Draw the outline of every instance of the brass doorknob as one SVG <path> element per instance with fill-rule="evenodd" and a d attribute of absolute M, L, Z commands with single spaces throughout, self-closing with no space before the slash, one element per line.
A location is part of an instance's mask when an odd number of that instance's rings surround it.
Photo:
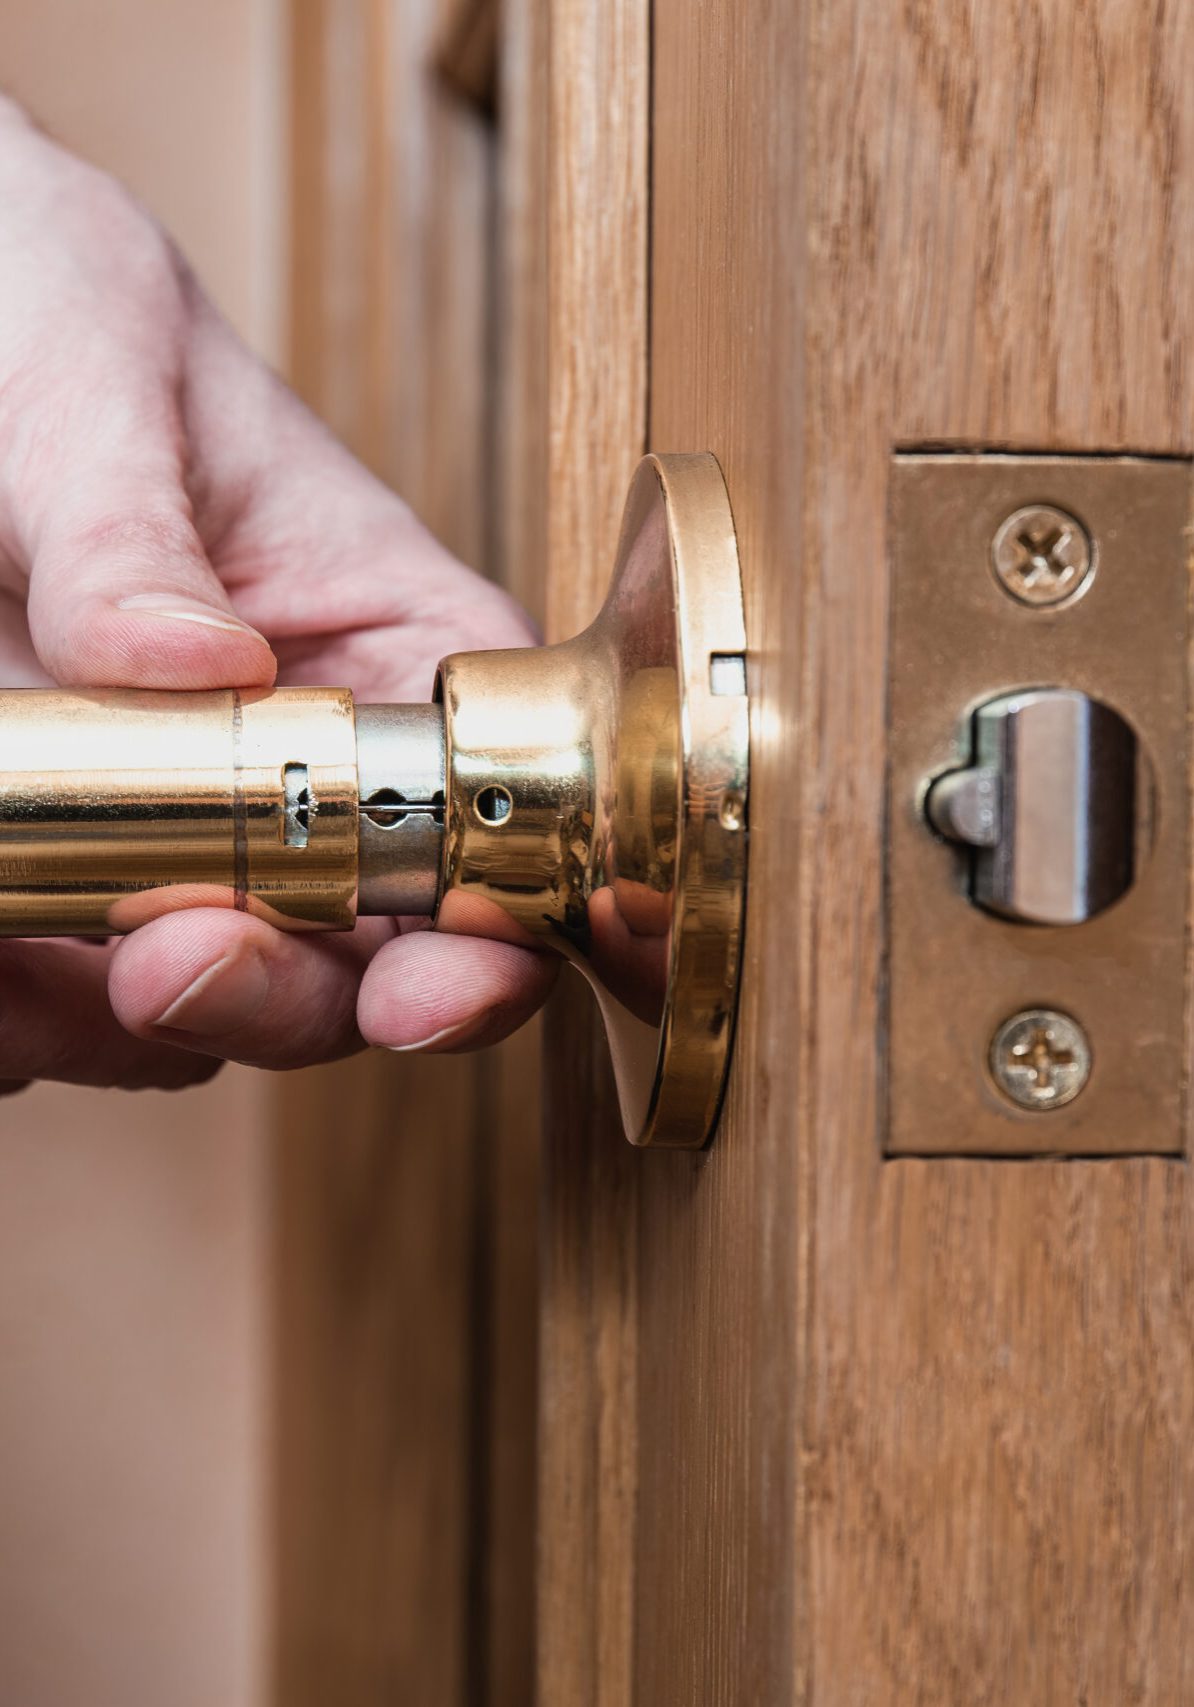
<path fill-rule="evenodd" d="M 457 654 L 441 663 L 434 706 L 356 706 L 345 690 L 305 688 L 192 694 L 19 690 L 0 694 L 0 935 L 114 934 L 178 907 L 222 905 L 245 909 L 284 929 L 349 928 L 358 913 L 435 913 L 437 928 L 559 950 L 593 985 L 607 1026 L 626 1133 L 635 1143 L 698 1147 L 712 1135 L 728 1069 L 740 964 L 747 854 L 748 730 L 743 606 L 733 520 L 722 474 L 713 456 L 646 457 L 632 481 L 610 593 L 595 623 L 575 639 L 540 649 Z"/>

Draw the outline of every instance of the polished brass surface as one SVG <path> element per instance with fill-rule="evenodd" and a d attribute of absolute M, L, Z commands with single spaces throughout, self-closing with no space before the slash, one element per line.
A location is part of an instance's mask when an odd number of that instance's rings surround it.
<path fill-rule="evenodd" d="M 438 928 L 562 951 L 593 983 L 609 1034 L 627 1134 L 637 1143 L 698 1147 L 711 1135 L 725 1084 L 737 994 L 746 873 L 748 732 L 744 625 L 734 525 L 721 471 L 712 456 L 646 458 L 632 482 L 611 593 L 591 629 L 558 647 L 455 655 L 441 665 L 438 706 L 360 706 L 343 690 L 296 688 L 248 694 L 25 691 L 0 693 L 0 935 L 103 934 L 127 931 L 165 912 L 196 905 L 239 907 L 283 928 L 350 927 L 358 913 L 437 913 Z"/>
<path fill-rule="evenodd" d="M 734 526 L 721 470 L 710 455 L 645 458 L 631 485 L 611 591 L 600 615 L 584 635 L 542 650 L 457 655 L 440 666 L 448 761 L 444 886 L 439 928 L 558 948 L 581 969 L 595 989 L 609 1035 L 627 1135 L 636 1143 L 693 1147 L 705 1142 L 713 1130 L 728 1068 L 739 968 L 746 873 L 748 736 L 743 613 Z"/>
<path fill-rule="evenodd" d="M 267 693 L 21 690 L 0 694 L 0 934 L 18 936 L 122 933 L 163 913 L 195 905 L 237 907 L 284 928 L 352 926 L 356 908 L 358 794 L 352 698 L 342 690 L 294 688 Z M 305 803 L 286 795 L 297 776 L 309 795 Z"/>
<path fill-rule="evenodd" d="M 889 680 L 889 777 L 886 857 L 886 1147 L 891 1154 L 1050 1154 L 1183 1153 L 1187 1118 L 1187 949 L 1190 915 L 1190 796 L 1188 544 L 1192 492 L 1190 463 L 1159 459 L 901 455 L 892 472 L 892 621 Z M 1103 703 L 1127 721 L 1139 745 L 1133 882 L 1123 897 L 1083 922 L 1053 926 L 1012 921 L 981 910 L 969 898 L 969 853 L 933 836 L 923 814 L 931 781 L 970 761 L 970 715 L 986 702 L 1041 687 L 1072 690 Z M 1068 1015 L 1090 1041 L 1090 1077 L 1081 1095 L 1043 1116 L 1002 1096 L 991 1075 L 990 1042 L 1010 1014 L 1036 1010 Z M 1069 602 L 1034 607 L 1009 598 L 991 571 L 991 543 L 1006 516 L 1049 505 L 1077 519 L 1095 554 L 1099 570 Z"/>

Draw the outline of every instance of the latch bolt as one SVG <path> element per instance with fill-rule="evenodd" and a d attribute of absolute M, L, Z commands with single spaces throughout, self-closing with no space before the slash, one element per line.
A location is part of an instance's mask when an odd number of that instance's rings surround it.
<path fill-rule="evenodd" d="M 1040 925 L 1073 925 L 1089 920 L 1118 900 L 1133 884 L 1137 836 L 1137 739 L 1131 727 L 1114 709 L 1078 690 L 1050 688 L 1018 691 L 987 702 L 972 715 L 972 764 L 939 777 L 926 796 L 927 816 L 941 835 L 972 848 L 971 897 L 980 906 L 1009 919 Z"/>

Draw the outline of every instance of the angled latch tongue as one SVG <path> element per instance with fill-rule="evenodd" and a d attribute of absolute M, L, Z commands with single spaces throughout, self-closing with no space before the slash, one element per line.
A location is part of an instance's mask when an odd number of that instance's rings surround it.
<path fill-rule="evenodd" d="M 1137 740 L 1129 724 L 1112 708 L 1077 690 L 1035 689 L 1010 693 L 980 706 L 973 716 L 973 762 L 938 778 L 926 796 L 926 813 L 939 834 L 973 848 L 971 895 L 976 904 L 1002 916 L 1027 923 L 1058 926 L 1085 922 L 1112 904 L 1132 886 L 1137 826 Z"/>

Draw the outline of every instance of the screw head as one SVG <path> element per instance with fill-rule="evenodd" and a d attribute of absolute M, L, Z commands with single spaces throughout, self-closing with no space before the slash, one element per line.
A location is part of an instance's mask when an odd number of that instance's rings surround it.
<path fill-rule="evenodd" d="M 1053 506 L 1037 505 L 1019 509 L 1005 519 L 995 534 L 992 546 L 992 560 L 995 574 L 1002 587 L 1017 601 L 1037 608 L 1054 606 L 1073 598 L 1092 581 L 1095 567 L 1093 544 L 1087 531 L 1074 516 Z"/>
<path fill-rule="evenodd" d="M 1033 1111 L 1045 1111 L 1063 1106 L 1077 1098 L 1089 1079 L 1092 1062 L 1091 1048 L 1085 1031 L 1073 1017 L 1056 1010 L 1033 1008 L 1013 1014 L 1002 1023 L 995 1034 L 990 1047 L 990 1069 L 996 1085 L 1017 1107 Z"/>

